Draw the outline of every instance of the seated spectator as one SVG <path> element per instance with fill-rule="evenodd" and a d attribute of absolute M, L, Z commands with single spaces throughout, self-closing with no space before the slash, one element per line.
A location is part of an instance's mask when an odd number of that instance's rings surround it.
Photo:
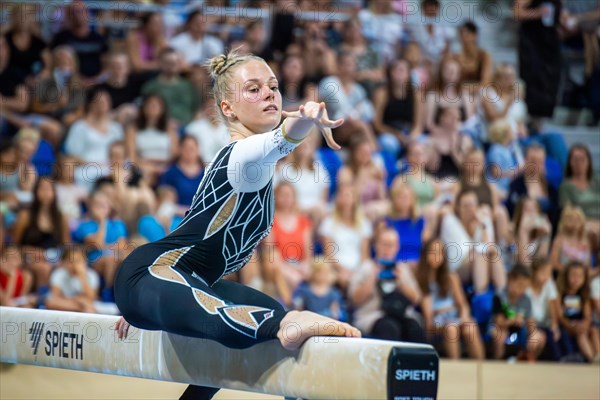
<path fill-rule="evenodd" d="M 147 214 L 141 217 L 138 222 L 137 230 L 140 236 L 150 242 L 154 242 L 163 238 L 175 229 L 183 219 L 185 213 L 188 208 L 177 205 L 177 193 L 172 187 L 164 185 L 156 188 L 157 196 L 157 210 L 155 214 Z"/>
<path fill-rule="evenodd" d="M 459 278 L 455 273 L 450 271 L 443 249 L 444 245 L 439 239 L 434 239 L 425 243 L 420 254 L 420 259 L 417 271 L 417 277 L 422 295 L 421 308 L 426 332 L 430 340 L 441 334 L 447 358 L 459 359 L 461 355 L 460 338 L 466 343 L 470 357 L 474 359 L 482 359 L 486 356 L 478 326 L 471 316 L 469 306 Z"/>
<path fill-rule="evenodd" d="M 343 40 L 338 49 L 338 51 L 349 53 L 355 58 L 357 67 L 355 78 L 366 89 L 368 94 L 372 94 L 376 87 L 384 81 L 384 72 L 382 68 L 383 59 L 377 51 L 377 45 L 381 44 L 376 42 L 375 46 L 370 46 L 362 32 L 361 23 L 359 19 L 355 17 L 349 19 L 344 22 L 343 33 Z M 389 39 L 389 32 L 387 32 L 386 39 Z M 390 60 L 395 59 L 393 56 Z"/>
<path fill-rule="evenodd" d="M 385 175 L 384 168 L 376 162 L 378 158 L 374 157 L 374 150 L 371 142 L 365 136 L 353 138 L 350 143 L 349 154 L 346 164 L 339 170 L 337 180 L 339 185 L 352 185 L 357 193 L 359 203 L 364 212 L 366 217 L 372 221 L 383 216 L 387 209 L 389 204 L 386 196 Z"/>
<path fill-rule="evenodd" d="M 25 125 L 29 125 L 39 128 L 43 136 L 52 143 L 54 148 L 58 148 L 63 134 L 64 127 L 69 126 L 84 115 L 85 91 L 78 71 L 76 55 L 73 49 L 68 46 L 58 46 L 52 52 L 52 62 L 48 65 L 50 72 L 47 76 L 41 76 L 35 81 L 32 102 L 29 115 L 23 117 Z"/>
<path fill-rule="evenodd" d="M 311 21 L 307 20 L 303 21 L 301 37 L 296 43 L 292 43 L 288 45 L 285 51 L 286 55 L 295 55 L 303 57 L 306 76 L 307 79 L 314 82 L 320 81 L 326 77 L 336 74 L 338 66 L 336 63 L 336 53 L 328 44 L 323 21 Z"/>
<path fill-rule="evenodd" d="M 269 45 L 263 21 L 259 19 L 254 19 L 247 23 L 244 29 L 243 39 L 231 41 L 229 48 L 233 49 L 237 49 L 238 52 L 245 54 L 253 54 L 262 58 L 269 63 L 274 59 L 272 50 Z"/>
<path fill-rule="evenodd" d="M 416 265 L 420 258 L 422 243 L 430 238 L 433 234 L 425 218 L 421 215 L 416 202 L 416 197 L 413 190 L 409 185 L 405 183 L 403 177 L 399 176 L 394 179 L 390 191 L 390 209 L 384 220 L 384 224 L 395 229 L 398 234 L 400 240 L 399 245 L 399 249 L 396 260 L 399 262 L 409 263 L 416 271 Z"/>
<path fill-rule="evenodd" d="M 56 164 L 53 176 L 55 183 L 57 202 L 58 207 L 61 213 L 67 218 L 70 230 L 74 231 L 81 217 L 84 204 L 88 195 L 88 190 L 83 186 L 75 184 L 75 169 L 77 162 L 69 157 L 64 155 L 60 155 Z"/>
<path fill-rule="evenodd" d="M 208 162 L 212 161 L 220 150 L 229 143 L 230 137 L 229 131 L 223 120 L 219 115 L 215 105 L 215 100 L 213 96 L 207 96 L 206 100 L 203 103 L 202 108 L 197 114 L 195 118 L 184 128 L 186 135 L 194 136 L 199 144 L 200 157 Z"/>
<path fill-rule="evenodd" d="M 37 300 L 36 296 L 30 293 L 33 287 L 33 278 L 30 272 L 23 268 L 21 249 L 15 245 L 4 245 L 0 253 L 0 306 L 19 307 L 33 307 Z"/>
<path fill-rule="evenodd" d="M 267 268 L 269 272 L 275 269 L 279 270 L 287 287 L 283 288 L 277 287 L 283 300 L 292 300 L 288 297 L 300 284 L 308 278 L 310 271 L 310 267 L 313 256 L 312 225 L 307 216 L 298 211 L 296 204 L 296 194 L 294 188 L 289 182 L 281 181 L 275 189 L 275 210 L 272 230 L 265 242 L 268 253 Z"/>
<path fill-rule="evenodd" d="M 296 111 L 303 103 L 305 91 L 305 86 L 307 82 L 305 73 L 304 60 L 300 55 L 291 54 L 284 57 L 279 66 L 279 86 L 282 97 L 282 108 L 286 111 Z"/>
<path fill-rule="evenodd" d="M 526 149 L 525 158 L 525 169 L 510 183 L 506 204 L 510 215 L 513 215 L 517 203 L 522 196 L 527 196 L 539 202 L 542 212 L 548 215 L 554 231 L 556 229 L 560 213 L 560 209 L 557 190 L 547 178 L 545 165 L 546 153 L 544 148 L 536 144 L 532 144 Z"/>
<path fill-rule="evenodd" d="M 16 154 L 16 162 L 12 165 L 10 165 L 8 171 L 14 172 L 18 172 L 19 181 L 17 187 L 20 203 L 31 203 L 32 195 L 32 190 L 39 175 L 33 163 L 33 158 L 39 145 L 39 132 L 29 129 L 21 129 L 14 138 Z"/>
<path fill-rule="evenodd" d="M 574 144 L 570 150 L 565 175 L 565 180 L 561 183 L 559 191 L 560 197 L 560 203 L 563 208 L 569 203 L 575 206 L 581 207 L 586 217 L 586 229 L 591 238 L 592 242 L 596 247 L 600 240 L 600 179 L 594 173 L 590 151 L 586 146 L 579 144 Z"/>
<path fill-rule="evenodd" d="M 372 227 L 370 221 L 364 217 L 360 209 L 356 193 L 352 186 L 345 185 L 339 187 L 335 197 L 333 213 L 325 219 L 320 226 L 318 232 L 322 239 L 325 261 L 333 264 L 337 275 L 337 283 L 343 290 L 347 288 L 352 276 L 369 257 L 369 242 L 372 235 Z"/>
<path fill-rule="evenodd" d="M 46 308 L 53 310 L 95 313 L 94 301 L 96 300 L 100 284 L 98 274 L 92 269 L 88 268 L 84 253 L 81 248 L 71 246 L 66 249 L 61 259 L 60 266 L 55 269 L 52 273 L 50 281 L 50 293 L 47 297 L 45 303 Z"/>
<path fill-rule="evenodd" d="M 108 197 L 98 190 L 90 195 L 88 206 L 88 218 L 80 224 L 73 236 L 77 240 L 85 246 L 87 251 L 87 263 L 103 278 L 104 286 L 101 298 L 106 301 L 114 300 L 113 287 L 114 278 L 118 267 L 125 255 L 123 250 L 126 244 L 127 232 L 125 225 L 121 220 L 110 218 L 111 209 Z"/>
<path fill-rule="evenodd" d="M 199 156 L 200 152 L 198 142 L 194 136 L 186 135 L 180 139 L 179 154 L 174 163 L 159 179 L 159 185 L 168 185 L 172 187 L 176 190 L 179 205 L 188 207 L 192 204 L 192 200 L 197 190 L 204 173 L 204 160 Z"/>
<path fill-rule="evenodd" d="M 532 307 L 530 298 L 526 294 L 527 290 L 531 285 L 531 274 L 527 268 L 517 264 L 509 274 L 506 288 L 494 295 L 493 306 L 493 324 L 491 325 L 493 345 L 493 359 L 504 359 L 507 344 L 515 344 L 522 348 L 519 356 L 530 361 L 534 361 L 544 345 L 532 314 Z"/>
<path fill-rule="evenodd" d="M 338 320 L 343 320 L 342 300 L 342 295 L 338 289 L 333 286 L 336 279 L 331 264 L 321 261 L 316 261 L 311 264 L 310 274 L 308 278 L 308 282 L 301 284 L 295 291 L 293 295 L 293 309 L 300 311 L 307 310 Z"/>
<path fill-rule="evenodd" d="M 425 167 L 427 163 L 426 152 L 423 144 L 416 142 L 410 142 L 407 147 L 406 162 L 406 168 L 401 175 L 403 182 L 405 182 L 414 190 L 416 197 L 418 206 L 426 213 L 425 209 L 438 197 L 442 189 L 446 189 L 450 187 L 443 188 L 437 179 L 427 173 Z"/>
<path fill-rule="evenodd" d="M 319 82 L 319 97 L 326 103 L 329 117 L 333 120 L 344 118 L 346 122 L 341 126 L 334 129 L 334 135 L 339 145 L 347 145 L 354 136 L 365 136 L 376 145 L 373 131 L 369 125 L 374 118 L 374 110 L 365 90 L 354 78 L 356 71 L 356 61 L 350 53 L 340 52 L 337 59 L 339 67 L 336 75 L 327 76 Z"/>
<path fill-rule="evenodd" d="M 567 359 L 571 359 L 577 349 L 587 362 L 591 362 L 598 356 L 597 349 L 593 348 L 590 338 L 591 331 L 590 326 L 592 314 L 591 301 L 590 302 L 588 280 L 586 274 L 587 267 L 580 262 L 574 261 L 565 266 L 558 280 L 558 285 L 560 300 L 560 307 L 559 318 L 561 329 L 561 348 Z"/>
<path fill-rule="evenodd" d="M 423 343 L 426 341 L 424 331 L 415 317 L 414 307 L 420 303 L 422 296 L 417 282 L 408 265 L 395 262 L 399 240 L 396 232 L 392 228 L 387 228 L 377 235 L 375 243 L 375 261 L 367 260 L 361 265 L 351 279 L 348 296 L 354 308 L 353 324 L 365 334 L 380 339 Z"/>
<path fill-rule="evenodd" d="M 206 17 L 203 15 L 201 10 L 195 10 L 188 15 L 182 32 L 175 36 L 170 41 L 169 45 L 183 56 L 183 69 L 188 70 L 191 65 L 196 64 L 200 65 L 204 63 L 209 59 L 224 52 L 224 46 L 221 40 L 214 36 L 207 34 Z"/>
<path fill-rule="evenodd" d="M 553 240 L 550 257 L 554 268 L 557 272 L 561 272 L 565 266 L 572 262 L 578 262 L 587 265 L 591 265 L 592 258 L 591 245 L 585 231 L 585 225 L 586 221 L 585 216 L 581 208 L 568 205 L 562 211 L 557 233 Z"/>
<path fill-rule="evenodd" d="M 145 96 L 140 107 L 137 119 L 134 123 L 129 124 L 125 132 L 128 154 L 128 159 L 140 168 L 151 185 L 156 181 L 157 177 L 165 171 L 170 161 L 175 158 L 178 153 L 178 136 L 175 124 L 170 120 L 164 99 L 158 94 L 150 94 Z"/>
<path fill-rule="evenodd" d="M 483 125 L 483 136 L 482 141 L 487 141 L 490 125 L 497 120 L 504 119 L 510 123 L 513 140 L 527 137 L 528 131 L 526 126 L 527 114 L 527 106 L 523 99 L 524 89 L 517 79 L 516 73 L 514 67 L 510 64 L 502 64 L 495 71 L 490 83 L 486 86 L 481 94 L 481 106 L 479 110 L 480 120 Z"/>
<path fill-rule="evenodd" d="M 47 45 L 36 33 L 36 21 L 32 21 L 29 17 L 35 12 L 31 5 L 23 4 L 15 4 L 10 11 L 10 26 L 5 33 L 7 43 L 10 48 L 10 63 L 14 66 L 26 76 L 31 77 L 35 76 L 41 73 L 48 73 L 47 69 L 50 63 L 50 54 L 48 50 Z"/>
<path fill-rule="evenodd" d="M 138 73 L 159 71 L 159 55 L 163 49 L 167 47 L 167 43 L 165 39 L 164 25 L 161 13 L 155 12 L 142 13 L 140 20 L 140 27 L 129 31 L 126 41 L 127 51 L 133 70 Z"/>
<path fill-rule="evenodd" d="M 448 263 L 452 272 L 457 272 L 463 284 L 472 283 L 476 294 L 486 292 L 491 281 L 497 291 L 505 287 L 506 279 L 506 273 L 502 261 L 501 253 L 495 245 L 489 245 L 494 243 L 494 227 L 489 208 L 480 208 L 477 193 L 472 190 L 466 190 L 457 195 L 454 212 L 449 213 L 443 217 L 441 224 L 440 238 L 446 245 Z M 469 245 L 475 243 L 475 246 Z"/>
<path fill-rule="evenodd" d="M 472 142 L 470 138 L 462 133 L 461 110 L 455 106 L 449 105 L 438 109 L 434 120 L 434 124 L 430 126 L 430 132 L 428 141 L 430 153 L 428 159 L 430 170 L 434 176 L 440 179 L 453 178 L 458 177 L 466 155 L 472 148 Z"/>
<path fill-rule="evenodd" d="M 461 52 L 455 56 L 461 67 L 462 75 L 461 83 L 465 89 L 477 97 L 480 88 L 485 88 L 491 79 L 493 62 L 492 58 L 488 52 L 480 47 L 478 43 L 478 28 L 473 21 L 467 21 L 460 27 L 459 34 L 461 45 Z"/>
<path fill-rule="evenodd" d="M 365 38 L 369 41 L 377 53 L 380 60 L 386 64 L 397 57 L 396 51 L 398 42 L 402 40 L 404 35 L 403 26 L 403 19 L 398 13 L 394 12 L 391 1 L 377 1 L 370 3 L 368 8 L 365 8 L 359 11 L 358 18 L 362 26 L 362 30 Z"/>
<path fill-rule="evenodd" d="M 517 205 L 513 220 L 513 231 L 514 238 L 517 248 L 517 262 L 523 265 L 527 266 L 531 265 L 533 259 L 537 257 L 545 257 L 549 254 L 552 232 L 552 226 L 547 216 L 543 214 L 537 201 L 528 197 L 523 197 Z"/>
<path fill-rule="evenodd" d="M 76 1 L 65 7 L 65 28 L 56 34 L 53 39 L 50 46 L 53 49 L 59 46 L 64 45 L 70 46 L 75 52 L 79 61 L 79 73 L 84 79 L 85 86 L 97 84 L 102 71 L 102 58 L 108 50 L 108 44 L 107 39 L 91 29 L 90 23 L 91 17 L 88 12 L 88 5 L 80 1 Z"/>
<path fill-rule="evenodd" d="M 403 48 L 402 58 L 409 62 L 411 82 L 414 87 L 418 89 L 418 92 L 421 96 L 425 88 L 429 87 L 431 79 L 433 75 L 434 65 L 423 57 L 423 53 L 419 43 L 410 40 Z"/>
<path fill-rule="evenodd" d="M 2 110 L 0 117 L 0 137 L 5 138 L 12 137 L 18 128 L 15 125 L 15 119 L 19 113 L 25 112 L 29 104 L 29 92 L 25 84 L 26 75 L 10 62 L 10 49 L 5 36 L 0 36 L 0 106 Z"/>
<path fill-rule="evenodd" d="M 523 156 L 520 147 L 514 143 L 511 125 L 506 119 L 498 119 L 490 125 L 488 133 L 488 139 L 491 144 L 486 157 L 489 166 L 487 178 L 493 183 L 498 192 L 498 196 L 503 199 L 507 196 L 511 180 L 515 178 L 518 174 L 522 172 L 525 166 Z"/>
<path fill-rule="evenodd" d="M 530 298 L 532 309 L 532 317 L 540 331 L 538 332 L 539 338 L 542 342 L 539 348 L 540 351 L 545 350 L 548 354 L 548 358 L 553 361 L 559 361 L 560 357 L 559 341 L 560 337 L 559 318 L 559 306 L 558 292 L 554 281 L 552 277 L 552 265 L 547 258 L 535 258 L 531 266 L 532 274 L 532 284 L 527 290 L 527 294 Z"/>
<path fill-rule="evenodd" d="M 591 339 L 596 354 L 600 354 L 600 276 L 597 276 L 592 279 L 590 285 L 591 289 L 592 311 L 593 312 L 592 317 Z M 596 363 L 600 361 L 600 356 L 597 355 L 594 360 Z"/>
<path fill-rule="evenodd" d="M 286 163 L 280 163 L 281 167 L 278 176 L 279 179 L 291 183 L 297 194 L 297 205 L 300 211 L 307 214 L 313 222 L 314 226 L 318 226 L 328 212 L 328 201 L 331 179 L 327 171 L 320 160 L 315 159 L 321 140 L 319 135 L 309 135 L 286 159 Z"/>
<path fill-rule="evenodd" d="M 106 78 L 104 82 L 98 85 L 98 89 L 108 92 L 110 97 L 113 110 L 114 118 L 122 124 L 126 124 L 132 121 L 137 115 L 137 105 L 134 104 L 140 93 L 142 84 L 145 80 L 146 76 L 143 74 L 131 74 L 131 64 L 127 54 L 122 52 L 113 52 L 108 59 L 108 65 Z"/>
<path fill-rule="evenodd" d="M 398 150 L 392 152 L 397 156 L 401 148 L 406 148 L 410 139 L 417 140 L 421 135 L 423 130 L 421 124 L 421 109 L 422 105 L 417 87 L 412 83 L 410 65 L 406 59 L 400 59 L 390 63 L 386 69 L 386 85 L 377 89 L 374 94 L 374 101 L 375 113 L 373 121 L 374 127 L 379 136 L 383 148 L 390 147 Z"/>
<path fill-rule="evenodd" d="M 434 65 L 438 65 L 444 56 L 448 54 L 450 50 L 451 42 L 455 39 L 456 33 L 454 27 L 446 26 L 434 22 L 439 21 L 440 15 L 440 0 L 422 0 L 420 6 L 421 15 L 425 19 L 425 23 L 416 24 L 409 27 L 411 39 L 419 44 L 428 63 Z"/>
<path fill-rule="evenodd" d="M 32 166 L 30 170 L 29 167 L 18 162 L 16 145 L 11 141 L 4 141 L 1 146 L 0 151 L 0 179 L 2 183 L 0 187 L 0 201 L 6 205 L 8 210 L 15 211 L 18 209 L 21 202 L 29 202 L 31 199 L 31 185 L 32 177 L 28 174 L 28 170 L 35 172 Z M 35 183 L 35 173 L 33 176 L 33 183 Z M 23 179 L 27 176 L 27 180 Z"/>
<path fill-rule="evenodd" d="M 85 105 L 85 116 L 73 124 L 70 128 L 64 145 L 66 154 L 76 160 L 80 164 L 76 169 L 76 183 L 90 189 L 92 185 L 92 179 L 104 174 L 109 168 L 109 148 L 112 143 L 119 140 L 123 140 L 124 136 L 122 126 L 111 118 L 111 105 L 109 93 L 101 89 L 88 92 Z M 94 168 L 89 172 L 87 163 L 93 163 Z M 92 176 L 95 171 L 96 176 Z"/>
<path fill-rule="evenodd" d="M 13 227 L 13 240 L 22 247 L 26 266 L 33 273 L 37 289 L 47 285 L 53 265 L 57 263 L 61 248 L 70 242 L 70 233 L 67 218 L 59 211 L 54 183 L 50 178 L 42 177 L 36 183 L 33 190 L 33 200 L 30 206 L 21 210 Z"/>
<path fill-rule="evenodd" d="M 194 88 L 188 80 L 179 76 L 180 70 L 180 60 L 178 55 L 174 49 L 167 47 L 162 50 L 159 55 L 160 65 L 160 72 L 158 76 L 144 84 L 141 91 L 142 95 L 157 94 L 162 96 L 167 106 L 168 114 L 180 125 L 184 125 L 190 122 L 198 107 L 198 97 Z"/>
<path fill-rule="evenodd" d="M 502 203 L 498 192 L 494 185 L 489 183 L 485 176 L 485 161 L 483 151 L 476 149 L 472 149 L 466 154 L 462 166 L 459 181 L 455 186 L 454 193 L 459 193 L 466 190 L 472 190 L 477 194 L 479 206 L 488 208 L 492 215 L 495 231 L 495 236 L 497 243 L 503 246 L 507 245 L 511 240 L 510 235 L 511 231 L 508 212 L 506 208 Z"/>

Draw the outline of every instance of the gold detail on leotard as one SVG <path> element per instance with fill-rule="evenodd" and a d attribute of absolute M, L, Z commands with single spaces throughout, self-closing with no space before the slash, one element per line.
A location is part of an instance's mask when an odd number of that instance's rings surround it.
<path fill-rule="evenodd" d="M 164 279 L 172 281 L 186 285 L 189 285 L 182 276 L 172 269 L 172 266 L 176 264 L 179 258 L 189 250 L 189 246 L 184 248 L 178 249 L 171 251 L 167 252 L 162 255 L 154 262 L 150 268 L 153 274 Z"/>
<path fill-rule="evenodd" d="M 213 221 L 207 232 L 207 236 L 211 235 L 220 229 L 227 221 L 232 214 L 235 208 L 237 199 L 237 193 L 233 193 L 229 199 L 227 200 L 213 220 Z"/>
<path fill-rule="evenodd" d="M 212 314 L 217 314 L 217 309 L 226 306 L 226 303 L 219 299 L 210 295 L 203 291 L 198 289 L 193 288 L 193 291 L 196 298 L 201 306 L 208 312 Z"/>
<path fill-rule="evenodd" d="M 269 310 L 261 307 L 253 306 L 237 306 L 235 307 L 229 307 L 224 310 L 225 314 L 234 321 L 244 326 L 254 328 L 258 328 L 257 323 L 250 313 L 256 311 L 267 311 Z"/>

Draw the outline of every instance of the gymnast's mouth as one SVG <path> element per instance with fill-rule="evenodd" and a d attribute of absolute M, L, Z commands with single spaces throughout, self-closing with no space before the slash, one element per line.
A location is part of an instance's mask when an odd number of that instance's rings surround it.
<path fill-rule="evenodd" d="M 272 104 L 263 109 L 264 112 L 276 112 L 278 111 L 278 107 L 276 105 Z"/>

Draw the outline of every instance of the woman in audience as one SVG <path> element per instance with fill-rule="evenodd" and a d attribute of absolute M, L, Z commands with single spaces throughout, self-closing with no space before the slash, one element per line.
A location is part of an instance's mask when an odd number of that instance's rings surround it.
<path fill-rule="evenodd" d="M 429 222 L 420 214 L 413 189 L 409 185 L 405 183 L 402 177 L 399 176 L 394 179 L 390 189 L 390 210 L 384 220 L 384 224 L 395 229 L 400 240 L 399 247 L 399 251 L 396 260 L 399 262 L 409 263 L 416 271 L 416 265 L 420 257 L 422 243 L 430 238 L 433 234 L 430 228 Z"/>
<path fill-rule="evenodd" d="M 13 230 L 13 240 L 23 247 L 26 267 L 31 270 L 34 275 L 37 289 L 47 285 L 52 267 L 58 260 L 59 249 L 66 245 L 70 240 L 70 233 L 67 218 L 59 211 L 54 183 L 50 178 L 42 177 L 36 183 L 33 190 L 33 200 L 30 207 L 19 212 Z"/>
<path fill-rule="evenodd" d="M 461 355 L 460 338 L 465 341 L 471 358 L 480 360 L 486 357 L 478 326 L 472 319 L 469 306 L 459 278 L 455 273 L 450 271 L 444 251 L 444 244 L 438 239 L 434 239 L 425 243 L 420 254 L 420 260 L 417 270 L 417 278 L 423 297 L 421 304 L 421 310 L 423 315 L 425 330 L 431 340 L 436 335 L 441 335 L 447 357 L 451 359 L 459 359 Z"/>
<path fill-rule="evenodd" d="M 357 272 L 362 263 L 369 258 L 369 242 L 372 235 L 372 226 L 368 219 L 362 215 L 354 186 L 342 185 L 338 187 L 334 203 L 334 209 L 331 215 L 322 222 L 319 231 L 323 244 L 323 251 L 326 257 L 325 261 L 333 264 L 337 275 L 337 281 L 340 287 L 345 290 L 348 286 L 353 274 Z"/>
<path fill-rule="evenodd" d="M 100 89 L 88 92 L 85 107 L 85 116 L 74 123 L 69 130 L 65 143 L 65 153 L 81 164 L 76 169 L 76 183 L 91 189 L 93 179 L 105 174 L 109 167 L 109 147 L 114 141 L 122 140 L 124 135 L 122 126 L 111 119 L 111 103 L 110 96 L 106 90 Z M 94 168 L 88 168 L 87 164 L 93 164 Z"/>
<path fill-rule="evenodd" d="M 531 300 L 532 312 L 532 316 L 536 323 L 537 327 L 541 328 L 541 332 L 539 332 L 539 337 L 545 344 L 545 348 L 540 344 L 539 350 L 543 349 L 548 353 L 548 357 L 553 361 L 559 361 L 560 357 L 559 341 L 560 337 L 559 318 L 559 303 L 558 292 L 554 281 L 552 277 L 552 264 L 546 257 L 534 259 L 531 265 L 532 273 L 532 284 L 527 290 L 527 294 Z"/>
<path fill-rule="evenodd" d="M 418 139 L 422 133 L 421 120 L 422 106 L 420 95 L 411 79 L 410 65 L 407 60 L 401 59 L 390 63 L 386 69 L 386 85 L 377 89 L 374 93 L 374 101 L 375 113 L 373 121 L 374 128 L 380 137 L 380 141 L 392 139 L 391 143 L 385 142 L 386 145 L 398 149 L 393 152 L 397 155 L 400 148 L 406 148 L 408 141 Z"/>
<path fill-rule="evenodd" d="M 197 114 L 194 120 L 185 127 L 185 134 L 195 137 L 199 145 L 199 154 L 203 160 L 210 162 L 223 147 L 229 143 L 229 134 L 226 126 L 218 116 L 216 110 L 214 97 L 207 94 L 203 100 L 202 107 Z"/>
<path fill-rule="evenodd" d="M 159 63 L 158 56 L 162 49 L 166 47 L 167 43 L 165 39 L 164 24 L 162 15 L 157 12 L 143 13 L 140 20 L 141 26 L 138 28 L 130 31 L 126 39 L 127 51 L 134 71 L 138 72 L 159 71 Z"/>
<path fill-rule="evenodd" d="M 372 221 L 382 216 L 385 212 L 388 206 L 385 183 L 385 173 L 384 168 L 376 163 L 377 159 L 374 152 L 371 142 L 365 137 L 358 137 L 351 140 L 349 151 L 349 155 L 346 164 L 339 170 L 337 179 L 339 185 L 353 185 L 358 195 L 359 202 L 366 216 Z"/>
<path fill-rule="evenodd" d="M 427 173 L 425 167 L 427 163 L 426 151 L 423 144 L 416 142 L 410 142 L 408 145 L 406 159 L 406 169 L 401 176 L 403 180 L 412 188 L 415 193 L 418 206 L 426 214 L 426 208 L 430 208 L 433 204 L 434 199 L 436 199 L 443 189 L 449 189 L 450 185 L 443 187 L 437 179 Z"/>
<path fill-rule="evenodd" d="M 320 222 L 326 215 L 328 211 L 328 202 L 331 179 L 327 171 L 321 162 L 315 159 L 315 155 L 320 145 L 320 136 L 315 135 L 311 135 L 304 140 L 286 159 L 287 162 L 281 164 L 281 168 L 278 175 L 280 179 L 291 183 L 294 188 L 297 195 L 297 203 L 299 210 L 308 215 L 313 222 L 313 226 L 319 226 Z"/>
<path fill-rule="evenodd" d="M 68 156 L 64 155 L 59 155 L 57 162 L 54 169 L 53 177 L 55 181 L 55 185 L 57 201 L 58 206 L 61 212 L 68 220 L 70 230 L 75 230 L 80 218 L 82 214 L 82 207 L 86 200 L 88 195 L 86 188 L 75 183 L 75 169 L 77 162 Z"/>
<path fill-rule="evenodd" d="M 565 266 L 558 280 L 558 286 L 560 298 L 560 307 L 559 320 L 561 328 L 561 342 L 563 353 L 567 356 L 572 356 L 575 352 L 575 344 L 585 360 L 589 362 L 593 360 L 597 355 L 594 350 L 590 339 L 591 305 L 589 294 L 589 289 L 587 276 L 586 265 L 576 261 L 574 261 Z"/>
<path fill-rule="evenodd" d="M 164 100 L 159 94 L 151 94 L 144 97 L 136 123 L 127 127 L 125 134 L 129 160 L 135 163 L 145 172 L 145 176 L 150 184 L 156 181 L 157 176 L 163 173 L 166 169 L 170 160 L 178 154 L 178 137 L 175 125 L 169 119 Z"/>
<path fill-rule="evenodd" d="M 591 236 L 592 244 L 598 248 L 600 240 L 600 178 L 594 176 L 592 160 L 591 154 L 589 148 L 581 144 L 575 144 L 570 149 L 564 179 L 559 189 L 560 201 L 561 206 L 563 207 L 570 203 L 575 206 L 581 207 L 586 217 L 586 229 Z"/>
<path fill-rule="evenodd" d="M 560 273 L 568 263 L 574 262 L 578 262 L 585 265 L 591 265 L 592 258 L 591 245 L 585 231 L 585 216 L 581 208 L 568 205 L 562 211 L 557 233 L 552 244 L 551 253 L 551 261 L 555 270 Z"/>
<path fill-rule="evenodd" d="M 488 208 L 479 207 L 478 197 L 476 192 L 471 189 L 459 193 L 456 198 L 454 211 L 444 216 L 441 225 L 440 238 L 446 245 L 448 263 L 452 272 L 457 272 L 464 285 L 472 282 L 475 293 L 485 293 L 488 289 L 491 281 L 497 291 L 505 287 L 506 281 L 506 272 L 503 266 L 501 252 L 495 243 L 494 236 L 494 227 L 491 213 Z"/>
<path fill-rule="evenodd" d="M 176 190 L 179 204 L 180 205 L 189 207 L 192 203 L 192 199 L 204 174 L 204 161 L 200 155 L 200 151 L 197 139 L 194 136 L 186 135 L 180 139 L 179 155 L 172 166 L 160 177 L 159 184 L 172 186 Z"/>
<path fill-rule="evenodd" d="M 498 244 L 507 245 L 510 241 L 510 227 L 509 216 L 505 206 L 500 201 L 499 194 L 495 186 L 489 183 L 485 176 L 485 161 L 483 151 L 476 149 L 472 149 L 467 154 L 462 165 L 459 181 L 456 185 L 454 192 L 459 193 L 466 190 L 472 190 L 477 194 L 479 207 L 488 207 L 493 219 L 495 230 L 495 237 Z"/>
<path fill-rule="evenodd" d="M 323 28 L 323 21 L 315 21 L 305 20 L 303 23 L 302 35 L 298 43 L 293 43 L 288 46 L 286 50 L 286 55 L 296 55 L 302 57 L 304 61 L 305 73 L 306 78 L 312 81 L 318 81 L 328 76 L 334 75 L 337 70 L 335 51 L 328 45 L 325 32 Z"/>
<path fill-rule="evenodd" d="M 285 304 L 290 304 L 291 295 L 301 283 L 309 277 L 312 259 L 313 258 L 312 225 L 308 217 L 297 209 L 296 193 L 293 186 L 289 182 L 281 181 L 275 189 L 275 210 L 273 226 L 271 232 L 264 242 L 268 256 L 266 262 L 267 271 L 269 276 L 273 276 L 272 270 L 277 269 L 282 274 L 283 281 L 271 279 L 279 286 L 285 281 L 286 288 L 277 287 L 281 297 Z"/>
<path fill-rule="evenodd" d="M 304 62 L 303 58 L 299 55 L 293 54 L 286 55 L 280 64 L 279 71 L 280 78 L 279 85 L 282 97 L 282 106 L 284 110 L 289 111 L 297 110 L 304 98 L 304 88 L 306 81 Z"/>
<path fill-rule="evenodd" d="M 516 247 L 517 262 L 523 265 L 530 266 L 534 258 L 539 257 L 545 257 L 549 254 L 552 232 L 552 226 L 547 216 L 543 214 L 537 201 L 528 197 L 523 197 L 517 205 L 513 219 L 513 225 L 514 239 Z"/>
<path fill-rule="evenodd" d="M 484 88 L 489 82 L 491 78 L 493 61 L 489 53 L 480 47 L 478 43 L 478 27 L 471 21 L 467 21 L 461 27 L 459 31 L 460 35 L 461 48 L 461 52 L 456 55 L 456 59 L 460 65 L 462 73 L 462 86 L 466 89 L 473 95 L 477 96 L 479 92 L 479 88 Z"/>

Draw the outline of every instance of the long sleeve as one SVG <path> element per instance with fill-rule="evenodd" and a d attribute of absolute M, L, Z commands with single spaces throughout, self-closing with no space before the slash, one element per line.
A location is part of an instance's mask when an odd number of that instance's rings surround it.
<path fill-rule="evenodd" d="M 274 174 L 277 161 L 289 154 L 300 144 L 300 141 L 291 140 L 284 136 L 284 123 L 274 130 L 263 134 L 256 134 L 245 139 L 238 141 L 234 146 L 232 150 L 228 165 L 228 179 L 234 190 L 241 192 L 250 192 L 259 190 L 267 184 Z"/>

